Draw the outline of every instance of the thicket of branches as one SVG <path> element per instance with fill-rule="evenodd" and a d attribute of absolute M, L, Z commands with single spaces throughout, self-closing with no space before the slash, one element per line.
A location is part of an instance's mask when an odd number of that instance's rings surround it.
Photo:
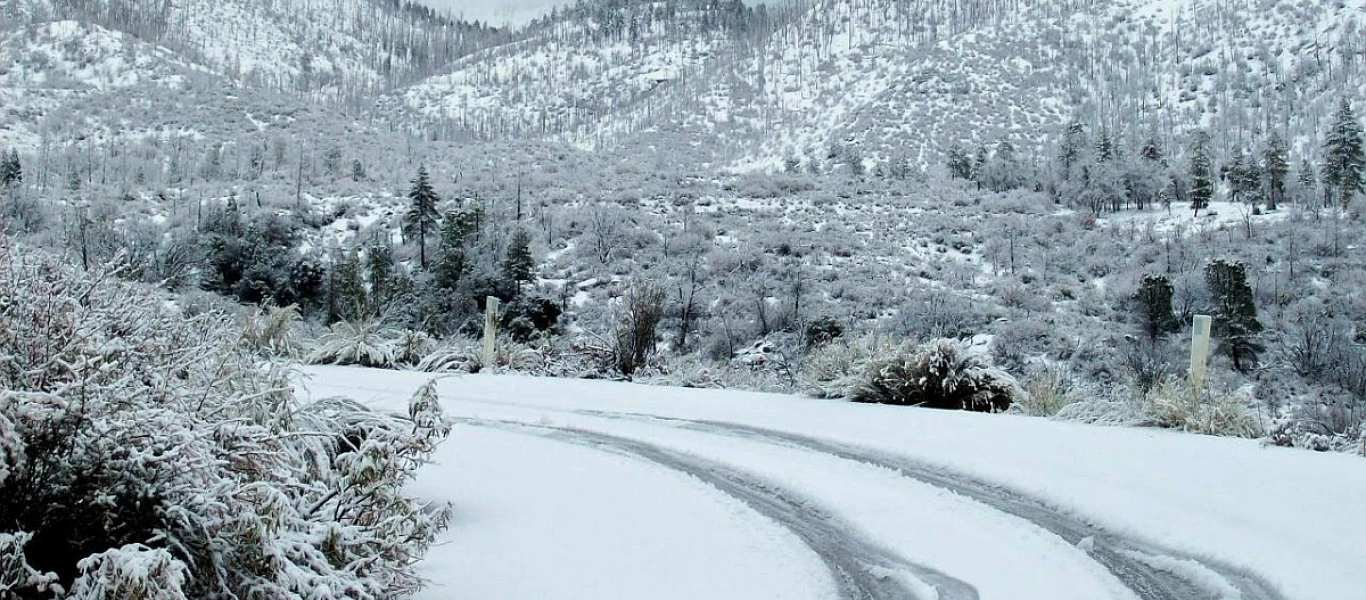
<path fill-rule="evenodd" d="M 377 413 L 342 398 L 301 402 L 284 372 L 246 349 L 230 315 L 211 311 L 193 315 L 172 308 L 145 287 L 120 281 L 120 263 L 86 272 L 0 237 L 0 595 L 24 598 L 184 598 L 227 597 L 388 598 L 421 585 L 413 566 L 448 520 L 448 509 L 406 497 L 403 488 L 449 430 L 430 385 L 412 398 L 406 418 Z"/>

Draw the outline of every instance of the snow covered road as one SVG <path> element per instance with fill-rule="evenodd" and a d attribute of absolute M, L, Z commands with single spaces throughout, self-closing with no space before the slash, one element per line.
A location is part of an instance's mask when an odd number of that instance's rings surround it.
<path fill-rule="evenodd" d="M 658 388 L 600 382 L 473 376 L 442 381 L 441 395 L 446 411 L 461 423 L 414 491 L 455 502 L 458 519 L 429 559 L 432 597 L 525 598 L 1067 598 L 1220 599 L 1355 598 L 1366 584 L 1358 565 L 1366 563 L 1366 520 L 1348 507 L 1366 491 L 1366 464 L 1358 458 L 1259 447 L 1254 443 L 1144 430 L 1087 427 L 1036 419 L 857 405 L 762 394 Z M 342 394 L 396 410 L 426 378 L 425 374 L 310 367 L 312 394 Z M 524 446 L 542 449 L 530 456 L 507 450 Z M 668 495 L 649 480 L 668 479 Z M 545 552 L 566 545 L 574 552 Z"/>

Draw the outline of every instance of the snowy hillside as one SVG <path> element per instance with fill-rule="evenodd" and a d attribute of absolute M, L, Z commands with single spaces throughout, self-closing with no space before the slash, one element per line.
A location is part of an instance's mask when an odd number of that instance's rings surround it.
<path fill-rule="evenodd" d="M 1004 138 L 1024 147 L 1038 147 L 1072 118 L 1135 137 L 1156 129 L 1170 141 L 1194 126 L 1217 125 L 1230 132 L 1288 131 L 1291 138 L 1318 133 L 1339 96 L 1361 96 L 1359 63 L 1352 58 L 1362 23 L 1360 1 L 1312 5 L 1293 1 L 1126 0 L 1121 2 L 879 2 L 864 0 L 824 0 L 747 15 L 746 26 L 725 36 L 664 32 L 626 4 L 622 11 L 634 29 L 612 38 L 584 34 L 605 28 L 603 14 L 568 12 L 520 43 L 465 58 L 449 73 L 411 87 L 398 101 L 444 132 L 467 131 L 482 137 L 547 136 L 598 149 L 629 148 L 732 161 L 740 169 L 778 170 L 787 159 L 826 164 L 834 146 L 850 146 L 875 163 L 903 156 L 922 164 L 936 164 L 951 144 L 992 144 Z"/>
<path fill-rule="evenodd" d="M 849 405 L 766 395 L 511 377 L 474 376 L 442 381 L 439 394 L 445 410 L 461 423 L 413 488 L 424 497 L 454 501 L 456 526 L 426 564 L 433 599 L 461 589 L 486 598 L 748 598 L 752 597 L 833 598 L 864 591 L 872 598 L 1304 599 L 1353 597 L 1366 583 L 1358 564 L 1366 560 L 1365 523 L 1345 499 L 1366 493 L 1360 459 L 1258 447 L 1256 443 L 1133 430 L 1123 431 L 1035 419 Z M 302 385 L 316 396 L 346 393 L 378 407 L 397 409 L 423 375 L 316 367 Z"/>

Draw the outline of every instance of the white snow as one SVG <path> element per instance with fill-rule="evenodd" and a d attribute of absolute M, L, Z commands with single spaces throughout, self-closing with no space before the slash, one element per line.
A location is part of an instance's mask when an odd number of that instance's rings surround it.
<path fill-rule="evenodd" d="M 649 463 L 603 452 L 512 433 L 458 426 L 414 491 L 419 496 L 455 500 L 454 519 L 443 544 L 433 548 L 421 572 L 435 582 L 418 599 L 470 598 L 514 600 L 638 598 L 689 600 L 697 598 L 767 598 L 806 599 L 831 597 L 833 586 L 818 559 L 803 552 L 795 536 L 769 522 L 752 518 L 745 506 L 684 475 L 652 467 Z"/>
<path fill-rule="evenodd" d="M 442 403 L 451 416 L 570 426 L 641 440 L 734 466 L 800 492 L 819 507 L 902 556 L 974 584 L 985 598 L 1129 598 L 1130 594 L 1086 556 L 1092 542 L 1078 548 L 1026 522 L 884 470 L 798 449 L 680 429 L 661 421 L 606 419 L 574 410 L 613 411 L 754 425 L 910 456 L 1029 493 L 1117 534 L 1127 534 L 1196 555 L 1213 557 L 1261 575 L 1291 598 L 1355 598 L 1366 585 L 1366 518 L 1352 499 L 1366 498 L 1366 465 L 1360 458 L 1263 447 L 1251 442 L 1144 429 L 1107 428 L 1023 417 L 931 411 L 728 391 L 661 388 L 617 383 L 504 376 L 470 376 L 441 382 Z M 759 568 L 736 580 L 729 561 L 765 560 L 792 566 L 785 576 L 803 588 L 825 580 L 794 554 L 794 543 L 764 543 L 756 553 L 740 552 L 745 537 L 782 539 L 761 516 L 734 513 L 735 503 L 652 466 L 540 439 L 461 426 L 416 486 L 419 492 L 452 500 L 462 515 L 446 535 L 450 543 L 430 558 L 428 574 L 478 598 L 529 598 L 518 579 L 531 572 L 571 580 L 599 564 L 676 551 L 674 567 L 698 579 L 742 587 L 773 572 Z M 346 394 L 377 406 L 398 408 L 426 374 L 338 368 L 309 368 L 312 394 Z M 645 581 L 624 575 L 591 597 L 659 597 L 632 593 Z M 610 539 L 565 555 L 543 548 L 579 539 L 586 528 Z M 705 552 L 697 545 L 706 528 L 738 529 L 740 534 Z M 681 539 L 634 544 L 624 539 L 672 530 Z M 628 489 L 630 494 L 659 494 L 653 503 L 640 496 L 602 497 L 601 489 Z M 727 591 L 692 597 L 745 598 L 757 596 Z M 1192 565 L 1170 563 L 1169 568 L 1192 577 Z M 516 565 L 487 565 L 508 556 Z"/>

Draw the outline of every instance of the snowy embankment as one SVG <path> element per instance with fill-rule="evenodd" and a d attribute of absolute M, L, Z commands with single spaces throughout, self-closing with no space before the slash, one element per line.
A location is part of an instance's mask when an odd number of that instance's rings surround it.
<path fill-rule="evenodd" d="M 832 598 L 855 589 L 872 597 L 963 598 L 1357 598 L 1366 584 L 1366 521 L 1356 500 L 1366 496 L 1366 465 L 1360 458 L 1263 447 L 1253 442 L 1141 429 L 1106 428 L 1020 417 L 920 410 L 727 391 L 660 388 L 615 383 L 502 376 L 469 376 L 442 381 L 440 393 L 446 412 L 461 423 L 417 484 L 416 493 L 454 501 L 457 516 L 445 540 L 428 558 L 429 597 L 530 598 Z M 306 369 L 312 395 L 347 395 L 376 406 L 399 408 L 425 374 L 323 367 Z"/>

